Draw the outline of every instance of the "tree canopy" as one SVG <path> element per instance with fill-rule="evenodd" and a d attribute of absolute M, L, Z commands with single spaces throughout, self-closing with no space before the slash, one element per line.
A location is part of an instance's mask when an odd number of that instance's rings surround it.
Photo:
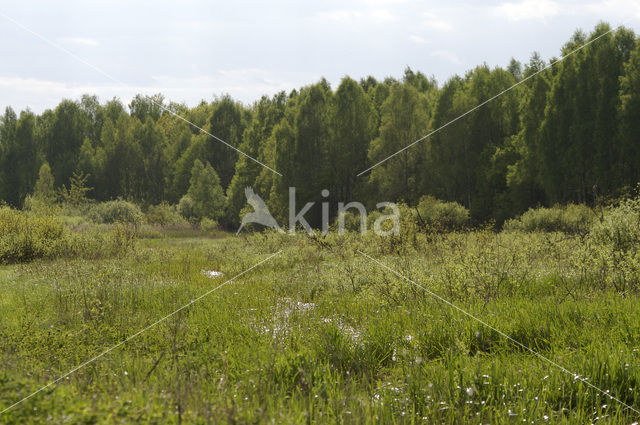
<path fill-rule="evenodd" d="M 73 179 L 83 175 L 91 200 L 104 201 L 121 198 L 138 203 L 144 208 L 164 202 L 176 203 L 187 194 L 196 214 L 219 220 L 225 226 L 236 226 L 245 203 L 244 188 L 252 186 L 279 220 L 288 216 L 288 187 L 296 186 L 297 204 L 358 200 L 370 206 L 382 201 L 402 201 L 415 206 L 424 195 L 464 204 L 477 222 L 492 220 L 500 222 L 533 206 L 573 202 L 596 203 L 601 196 L 617 196 L 640 181 L 640 43 L 633 32 L 623 27 L 611 32 L 608 24 L 600 23 L 589 35 L 578 30 L 562 48 L 563 56 L 592 39 L 601 38 L 550 67 L 536 52 L 525 65 L 513 59 L 504 68 L 481 65 L 460 76 L 453 76 L 441 85 L 421 72 L 407 68 L 401 79 L 343 78 L 334 91 L 326 79 L 290 92 L 263 97 L 249 106 L 225 96 L 191 107 L 166 101 L 162 95 L 136 96 L 126 108 L 117 98 L 101 104 L 96 96 L 84 95 L 77 101 L 63 99 L 57 107 L 37 115 L 28 110 L 17 113 L 8 106 L 0 117 L 0 201 L 20 208 L 28 195 L 50 198 L 55 189 L 70 187 Z M 359 177 L 362 171 L 464 114 L 461 118 Z M 467 115 L 470 109 L 537 72 L 535 76 Z M 320 209 L 312 209 L 306 217 L 310 224 L 319 225 Z M 236 148 L 279 172 L 281 177 L 231 148 Z M 167 111 L 174 111 L 211 134 L 202 132 Z"/>

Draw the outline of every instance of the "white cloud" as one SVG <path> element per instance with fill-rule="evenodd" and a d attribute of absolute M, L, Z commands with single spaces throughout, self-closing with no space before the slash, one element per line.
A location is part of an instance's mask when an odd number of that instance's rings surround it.
<path fill-rule="evenodd" d="M 452 30 L 453 26 L 450 22 L 446 21 L 432 13 L 427 12 L 423 14 L 423 19 L 422 21 L 423 25 L 429 29 L 439 31 L 447 32 Z"/>
<path fill-rule="evenodd" d="M 384 23 L 393 21 L 397 18 L 388 9 L 379 8 L 364 10 L 338 9 L 318 13 L 317 17 L 323 20 L 328 20 L 342 24 L 355 22 L 356 21 L 361 21 L 377 23 Z"/>
<path fill-rule="evenodd" d="M 364 4 L 369 6 L 384 5 L 391 5 L 396 6 L 408 3 L 411 0 L 360 0 L 360 2 Z"/>
<path fill-rule="evenodd" d="M 409 35 L 408 40 L 414 43 L 421 44 L 427 44 L 431 43 L 426 39 L 418 35 L 412 34 L 413 35 Z"/>
<path fill-rule="evenodd" d="M 0 90 L 3 94 L 3 103 L 0 107 L 11 106 L 14 110 L 19 111 L 28 108 L 35 112 L 39 113 L 48 108 L 53 108 L 63 99 L 79 99 L 81 95 L 86 93 L 99 95 L 103 99 L 110 99 L 115 96 L 124 99 L 130 99 L 136 92 L 141 92 L 140 88 L 131 88 L 127 89 L 117 85 L 105 85 L 101 86 L 85 85 L 75 85 L 70 83 L 32 78 L 12 77 L 6 77 L 0 76 Z"/>
<path fill-rule="evenodd" d="M 74 85 L 62 82 L 37 79 L 33 78 L 11 77 L 0 77 L 0 86 L 6 90 L 10 89 L 28 94 L 34 94 L 53 95 L 59 97 L 70 97 L 77 96 L 95 89 L 95 86 Z M 110 90 L 122 91 L 122 86 L 108 86 Z"/>
<path fill-rule="evenodd" d="M 395 20 L 395 17 L 389 10 L 385 9 L 374 9 L 369 12 L 369 18 L 377 22 L 389 22 Z"/>
<path fill-rule="evenodd" d="M 98 40 L 92 38 L 76 37 L 66 37 L 64 38 L 58 38 L 57 41 L 63 44 L 70 44 L 86 46 L 94 47 L 99 45 Z"/>
<path fill-rule="evenodd" d="M 448 50 L 437 50 L 430 53 L 431 57 L 439 57 L 444 59 L 452 63 L 456 64 L 460 64 L 462 62 L 461 61 L 457 55 L 453 52 Z"/>
<path fill-rule="evenodd" d="M 554 0 L 523 0 L 519 2 L 505 2 L 493 9 L 495 15 L 505 18 L 511 21 L 534 20 L 543 20 L 558 15 L 560 11 L 560 6 Z"/>
<path fill-rule="evenodd" d="M 228 93 L 234 98 L 248 104 L 259 99 L 264 94 L 271 95 L 283 90 L 288 91 L 318 81 L 321 75 L 311 73 L 270 70 L 258 68 L 235 68 L 219 70 L 211 74 L 191 76 L 156 75 L 151 77 L 152 84 L 126 87 L 116 84 L 74 84 L 74 83 L 13 76 L 0 76 L 0 91 L 3 95 L 0 111 L 6 106 L 11 106 L 18 111 L 28 108 L 36 112 L 40 112 L 47 108 L 55 107 L 62 99 L 78 99 L 84 94 L 96 94 L 103 100 L 119 97 L 126 105 L 134 95 L 139 93 L 144 94 L 163 93 L 168 100 L 196 105 L 203 99 L 210 100 L 213 96 Z"/>
<path fill-rule="evenodd" d="M 603 1 L 587 3 L 583 8 L 590 13 L 602 17 L 606 17 L 610 19 L 614 17 L 618 19 L 636 18 L 640 18 L 640 0 L 605 0 Z M 611 24 L 615 24 L 613 21 Z"/>

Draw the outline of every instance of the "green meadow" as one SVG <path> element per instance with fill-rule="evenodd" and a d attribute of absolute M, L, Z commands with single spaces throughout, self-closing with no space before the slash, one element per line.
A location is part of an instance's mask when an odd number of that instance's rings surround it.
<path fill-rule="evenodd" d="M 356 233 L 319 235 L 244 232 L 237 236 L 219 231 L 119 225 L 49 229 L 17 241 L 4 234 L 0 241 L 4 264 L 0 271 L 0 424 L 220 423 L 239 424 L 270 423 L 493 424 L 497 423 L 578 424 L 592 423 L 633 424 L 640 418 L 640 306 L 638 299 L 640 261 L 636 203 L 630 202 L 607 211 L 581 232 L 580 226 L 564 223 L 564 231 L 539 230 L 550 210 L 534 210 L 500 231 L 490 228 L 450 231 L 421 226 L 403 218 L 400 233 L 387 237 Z M 3 218 L 37 219 L 5 208 Z M 56 218 L 37 218 L 42 226 L 59 224 Z M 32 256 L 18 257 L 17 245 Z M 48 251 L 41 246 L 56 246 L 57 251 Z M 567 211 L 561 220 L 572 221 Z"/>

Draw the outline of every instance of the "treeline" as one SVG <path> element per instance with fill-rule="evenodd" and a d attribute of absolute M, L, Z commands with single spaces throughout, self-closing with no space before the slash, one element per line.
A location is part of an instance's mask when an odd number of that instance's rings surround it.
<path fill-rule="evenodd" d="M 533 206 L 568 202 L 595 203 L 600 196 L 613 196 L 640 182 L 640 43 L 632 30 L 621 28 L 608 34 L 423 141 L 358 177 L 360 172 L 548 65 L 535 53 L 524 66 L 513 59 L 507 68 L 480 66 L 439 86 L 433 79 L 407 68 L 402 79 L 388 78 L 381 82 L 371 77 L 358 81 L 345 77 L 334 92 L 326 80 L 291 92 L 263 98 L 248 107 L 226 96 L 193 107 L 167 102 L 158 94 L 152 102 L 139 94 L 127 108 L 117 99 L 101 104 L 95 96 L 84 95 L 79 101 L 63 100 L 56 108 L 37 115 L 27 110 L 18 115 L 8 107 L 0 120 L 0 199 L 13 206 L 22 206 L 27 195 L 33 192 L 41 165 L 49 164 L 55 187 L 68 187 L 73 175 L 87 176 L 88 197 L 100 201 L 122 198 L 146 206 L 162 203 L 177 204 L 188 192 L 207 191 L 203 181 L 214 185 L 217 210 L 208 215 L 228 226 L 236 225 L 246 203 L 244 187 L 252 186 L 282 222 L 288 221 L 288 187 L 296 186 L 298 210 L 307 201 L 338 202 L 358 200 L 374 208 L 379 201 L 402 201 L 415 206 L 424 194 L 459 203 L 469 208 L 475 221 L 493 219 L 500 222 Z M 563 56 L 611 29 L 603 22 L 590 35 L 578 31 L 562 49 Z M 154 104 L 162 105 L 282 174 L 277 175 Z M 306 216 L 311 223 L 319 224 L 321 211 L 319 205 Z M 329 197 L 321 196 L 322 189 L 329 189 Z"/>

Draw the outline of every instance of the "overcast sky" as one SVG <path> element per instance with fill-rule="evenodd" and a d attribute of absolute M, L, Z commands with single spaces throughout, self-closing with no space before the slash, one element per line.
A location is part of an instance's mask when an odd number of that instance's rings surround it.
<path fill-rule="evenodd" d="M 0 39 L 0 108 L 10 105 L 18 110 L 28 107 L 37 112 L 53 107 L 64 98 L 78 99 L 82 93 L 98 94 L 102 102 L 115 96 L 127 103 L 135 93 L 151 94 L 161 91 L 168 99 L 193 105 L 225 92 L 247 104 L 260 97 L 314 82 L 324 75 L 334 87 L 345 74 L 357 79 L 368 75 L 400 77 L 407 66 L 433 76 L 441 83 L 454 74 L 460 74 L 481 63 L 506 66 L 512 56 L 525 63 L 533 51 L 539 51 L 545 59 L 559 55 L 560 49 L 578 27 L 590 31 L 601 19 L 617 26 L 626 21 L 626 26 L 640 32 L 640 0 L 568 1 L 541 0 L 475 1 L 350 0 L 321 2 L 289 1 L 136 1 L 128 0 L 28 1 L 0 0 Z M 66 49 L 123 84 L 118 84 L 94 69 L 46 43 L 11 21 L 7 17 Z"/>

